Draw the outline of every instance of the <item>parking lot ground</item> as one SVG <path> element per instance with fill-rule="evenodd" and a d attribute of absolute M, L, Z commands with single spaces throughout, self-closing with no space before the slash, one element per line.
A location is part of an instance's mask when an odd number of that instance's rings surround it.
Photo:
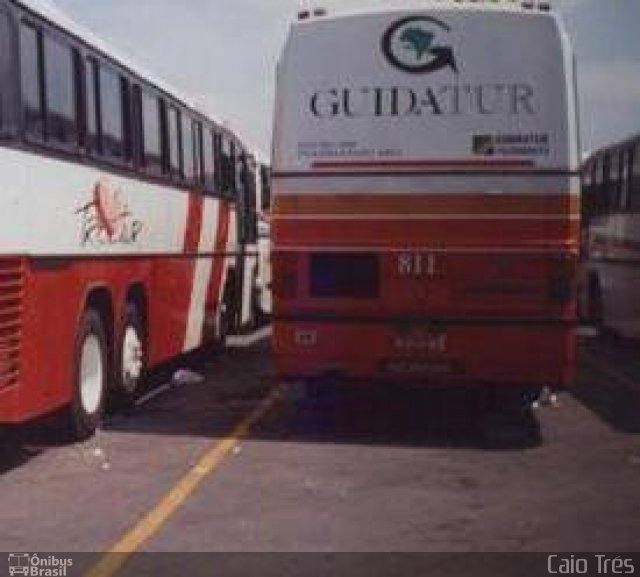
<path fill-rule="evenodd" d="M 174 385 L 127 414 L 111 414 L 104 429 L 85 444 L 67 445 L 49 423 L 32 425 L 6 439 L 0 452 L 0 549 L 7 551 L 106 551 L 144 525 L 146 515 L 164 502 L 174 487 L 199 468 L 200 459 L 226 443 L 224 455 L 135 546 L 141 551 L 294 551 L 347 552 L 363 551 L 634 551 L 640 542 L 640 369 L 634 347 L 600 339 L 584 339 L 581 348 L 581 369 L 575 390 L 559 394 L 558 401 L 535 408 L 511 405 L 486 409 L 473 392 L 403 384 L 392 387 L 330 385 L 319 391 L 291 384 L 278 390 L 276 402 L 242 437 L 231 434 L 277 387 L 270 374 L 269 340 L 232 348 L 226 355 L 197 369 L 203 380 L 184 373 L 181 384 Z"/>

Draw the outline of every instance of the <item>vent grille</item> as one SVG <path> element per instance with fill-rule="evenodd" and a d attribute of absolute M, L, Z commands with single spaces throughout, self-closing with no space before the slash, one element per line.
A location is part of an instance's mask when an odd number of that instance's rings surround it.
<path fill-rule="evenodd" d="M 24 291 L 24 272 L 23 263 L 18 259 L 0 259 L 0 390 L 17 384 L 20 376 L 20 352 L 22 332 L 23 301 Z"/>

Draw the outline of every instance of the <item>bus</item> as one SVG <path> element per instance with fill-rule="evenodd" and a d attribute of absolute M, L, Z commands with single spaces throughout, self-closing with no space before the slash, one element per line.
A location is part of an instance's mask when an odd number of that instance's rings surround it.
<path fill-rule="evenodd" d="M 221 348 L 227 334 L 252 323 L 253 310 L 249 304 L 257 276 L 257 192 L 261 171 L 249 149 L 230 128 L 213 120 L 177 92 L 133 64 L 49 4 L 36 0 L 0 0 L 0 423 L 20 423 L 65 407 L 71 432 L 78 438 L 89 437 L 99 424 L 108 397 L 129 402 L 138 394 L 147 372 L 166 361 L 199 348 Z"/>
<path fill-rule="evenodd" d="M 637 297 L 640 287 L 640 134 L 602 149 L 588 156 L 583 165 L 583 240 L 585 304 L 583 308 L 588 320 L 597 327 L 624 337 L 634 339 L 640 338 L 640 303 Z"/>
<path fill-rule="evenodd" d="M 291 28 L 278 65 L 272 165 L 273 323 L 276 374 L 285 379 L 391 381 L 400 380 L 486 385 L 488 391 L 537 391 L 543 386 L 562 388 L 571 384 L 576 360 L 577 282 L 580 236 L 579 142 L 573 54 L 561 20 L 545 3 L 439 1 L 414 9 L 382 10 L 330 16 L 323 10 L 303 11 Z"/>

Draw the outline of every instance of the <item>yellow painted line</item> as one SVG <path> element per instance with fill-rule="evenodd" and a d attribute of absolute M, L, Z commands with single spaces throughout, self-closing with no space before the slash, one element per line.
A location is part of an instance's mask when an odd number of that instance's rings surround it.
<path fill-rule="evenodd" d="M 166 522 L 209 475 L 214 472 L 240 441 L 248 435 L 251 429 L 273 406 L 280 397 L 282 387 L 275 387 L 257 408 L 234 428 L 228 436 L 212 445 L 203 455 L 194 467 L 185 474 L 178 482 L 144 517 L 113 545 L 105 555 L 86 573 L 84 577 L 111 577 L 125 564 L 130 557 L 144 545 Z"/>

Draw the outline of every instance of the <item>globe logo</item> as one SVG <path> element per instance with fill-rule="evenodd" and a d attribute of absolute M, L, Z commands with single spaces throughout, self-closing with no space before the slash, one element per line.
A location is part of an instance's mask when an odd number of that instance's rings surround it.
<path fill-rule="evenodd" d="M 426 16 L 411 16 L 395 22 L 386 31 L 382 40 L 382 50 L 388 61 L 395 67 L 405 72 L 416 74 L 426 74 L 445 68 L 449 68 L 457 74 L 458 70 L 454 52 L 452 47 L 440 43 L 438 37 L 450 32 L 450 27 L 444 23 L 434 18 Z"/>

